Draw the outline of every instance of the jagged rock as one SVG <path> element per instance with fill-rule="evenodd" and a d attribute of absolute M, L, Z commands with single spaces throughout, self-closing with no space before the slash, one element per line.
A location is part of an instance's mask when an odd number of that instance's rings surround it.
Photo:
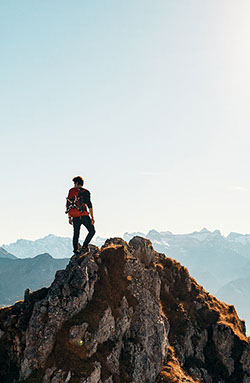
<path fill-rule="evenodd" d="M 151 265 L 150 264 L 153 260 L 156 253 L 152 246 L 152 244 L 150 240 L 143 238 L 139 236 L 135 236 L 129 241 L 129 245 L 133 247 L 134 251 L 134 255 L 139 258 L 141 262 L 145 264 L 147 266 Z"/>
<path fill-rule="evenodd" d="M 88 351 L 88 355 L 90 356 L 94 354 L 96 352 L 98 345 L 103 343 L 113 336 L 113 335 L 115 331 L 115 321 L 113 316 L 112 315 L 111 309 L 112 308 L 108 307 L 103 314 L 102 318 L 100 319 L 98 328 L 93 335 L 90 333 L 86 332 L 85 335 L 85 345 Z"/>
<path fill-rule="evenodd" d="M 112 377 L 110 377 L 103 382 L 104 383 L 113 383 Z M 100 381 L 100 383 L 101 383 L 101 382 Z"/>
<path fill-rule="evenodd" d="M 49 381 L 52 383 L 56 383 L 65 382 L 67 379 L 67 373 L 61 369 L 59 369 L 59 370 L 55 372 L 51 380 Z"/>
<path fill-rule="evenodd" d="M 191 278 L 187 270 L 175 261 L 154 251 L 150 241 L 137 236 L 127 243 L 119 237 L 107 240 L 101 250 L 94 246 L 90 246 L 90 251 L 82 257 L 73 256 L 65 270 L 58 271 L 50 288 L 42 289 L 26 295 L 24 302 L 18 302 L 14 306 L 0 309 L 0 381 L 4 383 L 71 383 L 151 383 L 160 382 L 249 383 L 250 375 L 250 357 L 248 340 L 245 335 L 245 329 L 233 306 L 229 306 L 210 295 Z"/>
<path fill-rule="evenodd" d="M 194 351 L 194 357 L 198 360 L 203 361 L 201 362 L 205 363 L 205 358 L 204 353 L 203 351 L 206 344 L 208 340 L 208 334 L 206 329 L 197 334 L 197 343 L 196 347 Z"/>
<path fill-rule="evenodd" d="M 88 327 L 88 323 L 85 322 L 79 325 L 73 326 L 72 326 L 69 331 L 69 337 L 70 341 L 74 344 L 79 344 L 79 342 L 81 343 L 85 337 L 85 334 Z"/>
<path fill-rule="evenodd" d="M 50 383 L 52 376 L 56 370 L 56 366 L 55 366 L 48 368 L 45 372 L 43 378 L 43 383 Z"/>
<path fill-rule="evenodd" d="M 29 288 L 28 287 L 25 291 L 24 296 L 24 301 L 27 301 L 28 297 L 29 297 L 30 293 L 31 292 Z"/>
<path fill-rule="evenodd" d="M 217 353 L 220 355 L 221 360 L 227 369 L 230 375 L 231 375 L 234 370 L 233 350 L 232 349 L 234 345 L 234 339 L 233 332 L 230 328 L 223 324 L 217 324 L 214 326 L 213 333 L 213 339 Z"/>
<path fill-rule="evenodd" d="M 250 354 L 249 350 L 245 349 L 242 354 L 240 362 L 245 373 L 250 376 Z M 250 377 L 249 380 L 250 382 Z"/>
<path fill-rule="evenodd" d="M 87 379 L 82 379 L 81 378 L 80 383 L 100 383 L 101 373 L 101 364 L 97 362 L 95 362 L 94 366 L 94 370 L 91 374 Z"/>
<path fill-rule="evenodd" d="M 0 330 L 0 340 L 4 334 L 4 331 Z"/>
<path fill-rule="evenodd" d="M 57 332 L 65 321 L 71 316 L 75 314 L 85 307 L 88 301 L 92 296 L 94 290 L 93 285 L 95 282 L 94 274 L 97 268 L 89 257 L 84 260 L 82 267 L 73 265 L 70 263 L 65 271 L 57 272 L 55 280 L 51 286 L 46 297 L 42 300 L 35 303 L 26 333 L 26 346 L 23 353 L 23 360 L 21 363 L 21 378 L 25 379 L 31 374 L 33 370 L 40 367 L 44 367 L 46 359 L 52 350 L 55 342 Z M 70 287 L 69 294 L 63 294 L 63 289 L 65 281 Z M 42 308 L 47 307 L 46 317 Z"/>
<path fill-rule="evenodd" d="M 65 383 L 68 383 L 71 379 L 71 371 L 69 371 L 67 376 L 65 380 Z"/>

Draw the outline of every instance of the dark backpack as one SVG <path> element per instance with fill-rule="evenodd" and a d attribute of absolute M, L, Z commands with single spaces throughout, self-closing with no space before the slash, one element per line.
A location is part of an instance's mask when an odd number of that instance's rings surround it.
<path fill-rule="evenodd" d="M 80 188 L 73 188 L 77 190 L 71 190 L 69 195 L 70 196 L 66 198 L 66 215 L 71 210 L 76 209 L 80 212 L 87 212 L 86 205 L 84 202 L 83 194 L 86 189 Z"/>

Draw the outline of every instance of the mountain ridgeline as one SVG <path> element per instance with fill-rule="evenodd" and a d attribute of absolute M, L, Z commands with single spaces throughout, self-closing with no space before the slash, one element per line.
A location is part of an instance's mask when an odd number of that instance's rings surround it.
<path fill-rule="evenodd" d="M 40 254 L 33 258 L 19 259 L 13 256 L 10 257 L 9 254 L 4 254 L 0 259 L 0 306 L 5 306 L 13 304 L 15 301 L 23 299 L 24 292 L 28 287 L 31 291 L 50 286 L 54 279 L 56 271 L 61 268 L 65 268 L 69 260 L 68 258 L 60 259 L 54 259 L 50 254 L 44 253 L 46 254 Z"/>
<path fill-rule="evenodd" d="M 231 233 L 225 237 L 217 230 L 212 232 L 204 228 L 200 231 L 194 232 L 187 234 L 174 234 L 168 231 L 159 232 L 155 230 L 150 230 L 148 234 L 138 233 L 125 233 L 123 239 L 127 241 L 137 235 L 148 238 L 152 243 L 155 249 L 175 259 L 188 268 L 191 275 L 212 294 L 216 296 L 220 299 L 234 305 L 242 317 L 246 320 L 247 328 L 250 328 L 250 306 L 248 303 L 250 299 L 250 235 L 245 235 L 237 233 Z M 49 253 L 55 258 L 71 257 L 72 253 L 72 239 L 60 237 L 51 234 L 43 238 L 33 241 L 25 240 L 21 239 L 9 245 L 3 245 L 2 248 L 20 258 L 34 257 L 38 254 L 45 253 Z M 98 246 L 102 246 L 106 239 L 97 237 L 93 243 Z"/>
<path fill-rule="evenodd" d="M 244 322 L 240 320 L 233 306 L 227 305 L 212 296 L 190 276 L 188 270 L 176 261 L 154 250 L 150 241 L 136 235 L 128 243 L 119 238 L 108 239 L 101 249 L 91 245 L 90 252 L 79 257 L 72 256 L 65 270 L 58 271 L 51 286 L 26 295 L 24 300 L 10 307 L 0 309 L 0 381 L 18 383 L 128 383 L 182 382 L 199 383 L 250 383 L 250 347 L 245 332 Z"/>
<path fill-rule="evenodd" d="M 18 258 L 13 255 L 7 252 L 4 248 L 0 247 L 0 260 L 1 258 L 4 259 L 15 259 Z"/>

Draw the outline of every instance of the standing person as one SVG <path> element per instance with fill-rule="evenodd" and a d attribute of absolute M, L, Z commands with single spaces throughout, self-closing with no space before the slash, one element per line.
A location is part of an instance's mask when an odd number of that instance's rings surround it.
<path fill-rule="evenodd" d="M 95 223 L 92 204 L 90 198 L 90 192 L 86 189 L 83 188 L 84 181 L 82 177 L 78 176 L 78 177 L 73 178 L 74 187 L 70 189 L 68 195 L 66 205 L 66 214 L 68 212 L 69 224 L 73 225 L 74 232 L 73 237 L 73 245 L 74 253 L 77 254 L 84 253 L 88 251 L 88 245 L 95 233 L 94 223 Z M 79 242 L 80 229 L 82 223 L 87 229 L 88 233 L 83 244 L 82 248 L 79 249 Z"/>

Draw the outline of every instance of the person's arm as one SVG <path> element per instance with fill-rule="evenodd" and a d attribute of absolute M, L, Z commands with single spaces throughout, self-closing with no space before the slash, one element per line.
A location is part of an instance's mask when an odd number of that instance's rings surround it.
<path fill-rule="evenodd" d="M 93 212 L 93 208 L 90 196 L 90 192 L 86 190 L 86 203 L 88 207 L 89 212 L 91 216 L 91 223 L 93 226 L 95 222 Z"/>
<path fill-rule="evenodd" d="M 71 224 L 73 224 L 73 219 L 68 212 L 69 224 L 73 225 Z"/>
<path fill-rule="evenodd" d="M 89 207 L 89 211 L 91 216 L 91 223 L 93 226 L 95 222 L 93 212 L 93 207 L 91 207 L 90 209 Z"/>

